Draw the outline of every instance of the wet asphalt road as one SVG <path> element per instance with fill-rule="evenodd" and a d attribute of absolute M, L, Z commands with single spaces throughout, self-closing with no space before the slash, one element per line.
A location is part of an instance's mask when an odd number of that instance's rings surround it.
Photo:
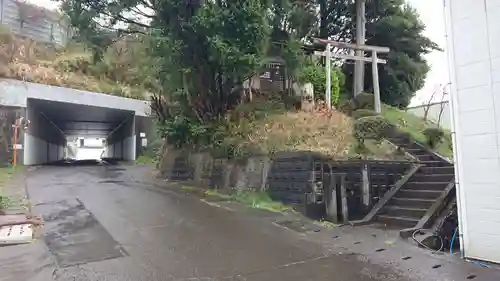
<path fill-rule="evenodd" d="M 244 213 L 231 211 L 211 206 L 191 197 L 145 183 L 151 176 L 150 168 L 142 166 L 89 166 L 43 167 L 30 173 L 27 181 L 28 191 L 33 207 L 33 214 L 42 214 L 47 222 L 37 243 L 17 247 L 10 258 L 5 258 L 0 249 L 0 266 L 8 266 L 0 270 L 0 280 L 32 280 L 36 281 L 61 280 L 95 280 L 138 281 L 142 280 L 161 281 L 208 280 L 268 281 L 275 280 L 298 281 L 310 281 L 413 280 L 386 267 L 371 264 L 352 254 L 333 253 L 319 243 L 314 243 L 298 234 Z"/>

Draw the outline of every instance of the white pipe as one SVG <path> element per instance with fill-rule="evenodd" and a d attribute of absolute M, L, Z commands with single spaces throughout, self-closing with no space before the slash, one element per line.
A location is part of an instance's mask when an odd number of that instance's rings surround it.
<path fill-rule="evenodd" d="M 453 161 L 455 173 L 455 183 L 457 203 L 457 211 L 460 230 L 459 235 L 461 257 L 465 259 L 464 242 L 464 232 L 466 229 L 466 221 L 463 216 L 466 212 L 466 205 L 463 199 L 465 196 L 465 192 L 460 184 L 460 176 L 463 172 L 459 161 L 460 159 L 460 152 L 461 146 L 460 141 L 457 140 L 457 135 L 460 131 L 460 126 L 456 123 L 459 115 L 458 103 L 459 104 L 456 73 L 454 68 L 455 60 L 453 34 L 453 30 L 451 26 L 448 22 L 452 17 L 452 12 L 450 0 L 443 0 L 444 8 L 445 37 L 447 42 L 448 58 L 448 71 L 450 82 L 450 99 L 449 103 L 450 107 L 450 111 L 451 131 L 453 147 Z"/>

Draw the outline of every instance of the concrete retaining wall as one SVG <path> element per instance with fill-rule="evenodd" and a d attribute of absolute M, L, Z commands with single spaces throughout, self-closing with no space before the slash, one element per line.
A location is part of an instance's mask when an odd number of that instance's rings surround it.
<path fill-rule="evenodd" d="M 28 101 L 26 116 L 30 122 L 28 130 L 24 133 L 24 144 L 25 150 L 24 165 L 39 165 L 64 159 L 65 157 L 66 138 L 65 134 L 50 121 L 46 118 L 37 106 L 31 105 Z"/>

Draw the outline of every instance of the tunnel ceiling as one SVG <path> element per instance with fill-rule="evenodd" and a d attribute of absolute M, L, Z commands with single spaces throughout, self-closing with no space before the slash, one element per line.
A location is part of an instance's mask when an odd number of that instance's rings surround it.
<path fill-rule="evenodd" d="M 134 114 L 134 112 L 106 107 L 100 107 L 69 103 L 57 102 L 47 100 L 33 99 L 29 99 L 28 106 L 33 106 L 36 110 L 40 112 L 52 122 L 68 136 L 83 136 L 104 137 L 108 135 L 123 122 L 128 118 Z"/>

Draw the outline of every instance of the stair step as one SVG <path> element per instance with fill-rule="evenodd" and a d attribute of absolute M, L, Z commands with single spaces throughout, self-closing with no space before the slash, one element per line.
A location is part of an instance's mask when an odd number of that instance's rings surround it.
<path fill-rule="evenodd" d="M 428 152 L 427 150 L 419 148 L 408 148 L 405 150 L 409 153 L 414 154 L 427 154 Z"/>
<path fill-rule="evenodd" d="M 418 182 L 411 180 L 413 181 L 407 183 L 403 185 L 401 190 L 407 190 L 405 189 L 416 190 L 425 190 L 442 191 L 447 187 L 448 183 L 449 182 Z"/>
<path fill-rule="evenodd" d="M 436 199 L 440 196 L 443 191 L 441 190 L 423 190 L 405 189 L 401 189 L 396 195 L 401 198 L 405 198 L 424 199 Z"/>
<path fill-rule="evenodd" d="M 409 179 L 413 182 L 444 182 L 448 183 L 452 181 L 454 178 L 454 174 L 430 174 L 418 173 L 418 172 Z"/>
<path fill-rule="evenodd" d="M 449 164 L 442 161 L 439 161 L 433 160 L 431 161 L 419 161 L 419 162 L 427 167 L 443 167 L 449 165 Z"/>
<path fill-rule="evenodd" d="M 410 228 L 415 226 L 419 221 L 418 219 L 411 218 L 405 217 L 401 217 L 386 215 L 376 215 L 376 220 L 387 225 L 404 227 L 405 228 Z"/>
<path fill-rule="evenodd" d="M 421 218 L 426 214 L 427 210 L 428 209 L 422 208 L 416 208 L 396 206 L 390 205 L 388 205 L 383 207 L 380 211 L 381 216 L 382 215 L 387 215 L 399 217 L 405 217 L 417 219 L 419 220 Z"/>
<path fill-rule="evenodd" d="M 419 172 L 426 174 L 454 174 L 454 166 L 450 165 L 449 166 L 433 167 L 421 167 L 419 170 Z"/>
<path fill-rule="evenodd" d="M 420 161 L 438 161 L 435 158 L 435 156 L 431 154 L 425 154 L 419 155 L 411 154 L 414 156 Z"/>
<path fill-rule="evenodd" d="M 390 199 L 390 200 L 387 204 L 392 206 L 396 206 L 414 208 L 426 209 L 430 208 L 435 201 L 436 200 L 430 199 L 411 198 L 395 197 L 394 197 Z"/>

